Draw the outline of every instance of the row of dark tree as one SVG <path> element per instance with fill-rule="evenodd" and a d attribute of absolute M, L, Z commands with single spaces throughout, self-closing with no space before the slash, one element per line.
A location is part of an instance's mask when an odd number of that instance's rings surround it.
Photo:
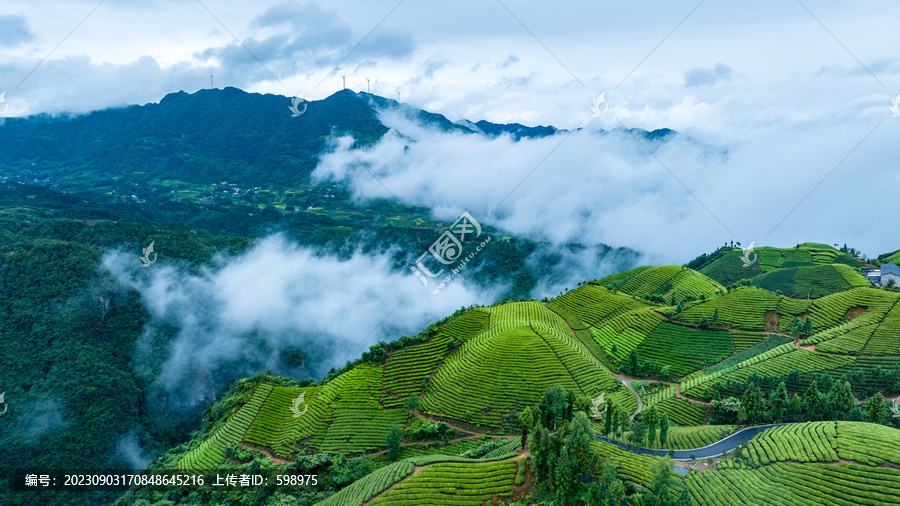
<path fill-rule="evenodd" d="M 638 506 L 687 506 L 693 504 L 689 491 L 673 477 L 671 462 L 660 458 L 651 466 L 652 479 L 646 488 L 627 484 L 621 478 L 613 461 L 603 457 L 594 444 L 594 433 L 587 412 L 587 399 L 556 384 L 545 391 L 538 405 L 526 407 L 519 415 L 523 446 L 527 446 L 532 456 L 532 469 L 535 479 L 534 500 L 557 504 L 570 504 L 580 500 L 586 504 L 608 506 L 619 505 L 627 494 L 629 503 Z M 627 421 L 627 415 L 613 407 L 616 403 L 608 403 L 606 412 L 622 414 L 606 417 Z M 658 427 L 663 438 L 668 426 L 666 421 L 663 429 L 663 417 L 657 417 L 652 424 L 654 434 Z"/>

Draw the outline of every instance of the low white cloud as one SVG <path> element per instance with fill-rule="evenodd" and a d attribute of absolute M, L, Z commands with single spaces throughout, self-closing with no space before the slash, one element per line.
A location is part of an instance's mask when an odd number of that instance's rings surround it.
<path fill-rule="evenodd" d="M 631 269 L 640 265 L 640 256 L 633 251 L 622 248 L 616 249 L 597 246 L 572 245 L 564 246 L 549 244 L 540 244 L 528 258 L 527 263 L 531 271 L 537 275 L 537 283 L 532 290 L 532 296 L 539 299 L 555 297 L 566 291 L 575 289 L 582 282 L 601 278 Z"/>
<path fill-rule="evenodd" d="M 22 403 L 15 407 L 22 415 L 18 423 L 18 427 L 15 433 L 20 436 L 27 444 L 34 444 L 43 437 L 50 434 L 71 427 L 66 418 L 66 411 L 64 405 L 56 396 L 42 396 Z"/>
<path fill-rule="evenodd" d="M 125 459 L 131 465 L 130 469 L 137 470 L 146 468 L 151 459 L 145 452 L 141 446 L 136 432 L 132 431 L 120 437 L 116 445 L 116 449 L 115 456 Z"/>
<path fill-rule="evenodd" d="M 448 220 L 467 209 L 478 220 L 516 234 L 560 244 L 573 242 L 628 247 L 647 254 L 647 262 L 681 264 L 730 240 L 788 247 L 806 241 L 850 243 L 872 255 L 896 249 L 895 240 L 858 227 L 864 211 L 874 216 L 890 216 L 893 201 L 875 196 L 863 181 L 888 181 L 893 177 L 892 164 L 900 154 L 887 138 L 897 125 L 878 122 L 887 116 L 887 101 L 871 95 L 842 105 L 834 112 L 843 121 L 825 122 L 828 111 L 809 109 L 802 116 L 786 111 L 748 109 L 733 117 L 723 115 L 722 102 L 736 102 L 728 96 L 715 103 L 683 102 L 632 114 L 612 107 L 610 114 L 621 115 L 628 124 L 642 123 L 645 117 L 674 115 L 679 109 L 708 116 L 707 128 L 688 128 L 687 132 L 654 142 L 622 131 L 602 131 L 590 124 L 586 128 L 547 137 L 521 140 L 445 131 L 420 123 L 407 107 L 380 110 L 379 118 L 391 130 L 373 146 L 359 147 L 348 137 L 336 140 L 313 174 L 316 181 L 345 181 L 359 200 L 398 197 L 402 202 L 431 208 L 435 217 Z"/>
<path fill-rule="evenodd" d="M 259 240 L 251 249 L 234 258 L 219 258 L 217 264 L 190 275 L 181 266 L 159 263 L 142 270 L 136 256 L 113 252 L 104 256 L 103 265 L 124 283 L 137 289 L 151 317 L 151 325 L 166 323 L 178 328 L 160 372 L 160 383 L 165 389 L 184 390 L 187 377 L 201 380 L 186 383 L 209 385 L 208 374 L 226 366 L 237 376 L 261 371 L 286 372 L 279 361 L 279 352 L 287 348 L 299 349 L 306 357 L 302 368 L 288 372 L 301 377 L 306 373 L 320 379 L 329 369 L 359 357 L 372 343 L 397 339 L 402 333 L 411 335 L 465 305 L 492 303 L 503 290 L 484 292 L 470 286 L 464 277 L 455 279 L 435 296 L 424 290 L 420 281 L 406 269 L 395 268 L 390 252 L 363 255 L 357 251 L 346 258 L 296 245 L 278 234 Z M 195 398 L 207 392 L 191 392 Z"/>

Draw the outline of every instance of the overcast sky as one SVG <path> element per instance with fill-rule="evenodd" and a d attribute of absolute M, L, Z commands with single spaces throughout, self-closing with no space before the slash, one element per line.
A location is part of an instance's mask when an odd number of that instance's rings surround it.
<path fill-rule="evenodd" d="M 745 4 L 709 0 L 702 2 L 539 2 L 535 1 L 385 2 L 241 2 L 217 0 L 128 2 L 6 1 L 0 14 L 0 92 L 6 91 L 6 116 L 88 110 L 133 103 L 157 102 L 167 93 L 208 87 L 211 72 L 216 86 L 321 99 L 340 89 L 342 73 L 350 89 L 365 90 L 368 76 L 372 92 L 400 100 L 451 118 L 587 129 L 588 133 L 510 146 L 503 140 L 483 146 L 458 145 L 439 154 L 431 173 L 414 175 L 409 160 L 400 161 L 386 138 L 373 165 L 385 168 L 390 190 L 404 201 L 440 208 L 447 217 L 465 208 L 479 210 L 481 218 L 536 237 L 601 242 L 640 249 L 660 261 L 681 263 L 728 240 L 785 246 L 808 240 L 849 243 L 871 256 L 900 247 L 896 224 L 900 120 L 888 109 L 900 90 L 900 14 L 893 2 L 780 1 Z M 599 140 L 589 132 L 620 127 L 673 128 L 691 136 L 651 155 L 639 147 Z M 418 160 L 432 159 L 447 139 L 421 130 L 388 112 L 385 121 L 420 137 Z M 379 196 L 360 177 L 337 166 L 331 158 L 318 174 L 326 178 L 355 178 L 357 196 Z M 490 176 L 475 194 L 465 187 L 430 193 L 424 189 L 448 186 L 447 173 L 469 180 Z M 600 92 L 606 92 L 607 114 L 596 118 L 589 107 Z M 514 151 L 518 157 L 487 175 L 481 165 L 502 160 Z M 502 196 L 534 168 L 533 172 L 499 209 Z"/>

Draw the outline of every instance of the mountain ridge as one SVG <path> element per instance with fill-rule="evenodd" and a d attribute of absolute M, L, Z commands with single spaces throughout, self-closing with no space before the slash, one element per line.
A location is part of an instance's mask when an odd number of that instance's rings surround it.
<path fill-rule="evenodd" d="M 291 97 L 247 92 L 232 87 L 221 89 L 205 89 L 192 93 L 181 91 L 168 94 L 157 103 L 106 109 L 78 115 L 39 115 L 4 119 L 0 131 L 7 139 L 6 146 L 0 154 L 0 175 L 12 180 L 24 176 L 35 182 L 71 179 L 78 169 L 109 168 L 110 176 L 141 182 L 146 180 L 142 175 L 165 179 L 183 179 L 198 184 L 227 179 L 243 185 L 294 185 L 307 182 L 328 137 L 334 134 L 351 134 L 363 145 L 375 142 L 389 130 L 378 119 L 378 109 L 401 108 L 420 121 L 448 131 L 489 136 L 509 135 L 516 140 L 540 137 L 568 132 L 551 126 L 526 126 L 518 123 L 500 124 L 484 120 L 453 122 L 441 114 L 427 111 L 372 94 L 341 90 L 321 100 L 307 101 L 305 112 L 298 118 L 291 115 Z M 664 140 L 678 134 L 668 128 L 650 131 L 631 129 L 627 133 L 641 135 L 648 141 Z M 62 187 L 84 189 L 92 186 L 68 181 Z"/>

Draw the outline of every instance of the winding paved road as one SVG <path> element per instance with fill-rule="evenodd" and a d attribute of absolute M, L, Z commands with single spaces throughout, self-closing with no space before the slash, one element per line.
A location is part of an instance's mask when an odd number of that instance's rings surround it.
<path fill-rule="evenodd" d="M 684 450 L 676 450 L 671 458 L 675 460 L 691 460 L 691 454 L 697 459 L 719 456 L 724 452 L 733 450 L 740 444 L 746 443 L 756 435 L 769 428 L 785 425 L 789 425 L 792 423 L 782 423 L 780 424 L 771 424 L 751 427 L 740 430 L 712 444 L 699 448 Z M 596 440 L 614 444 L 630 452 L 641 455 L 652 455 L 664 457 L 668 455 L 668 450 L 661 450 L 638 447 L 631 447 L 620 441 L 607 438 L 597 435 Z"/>

